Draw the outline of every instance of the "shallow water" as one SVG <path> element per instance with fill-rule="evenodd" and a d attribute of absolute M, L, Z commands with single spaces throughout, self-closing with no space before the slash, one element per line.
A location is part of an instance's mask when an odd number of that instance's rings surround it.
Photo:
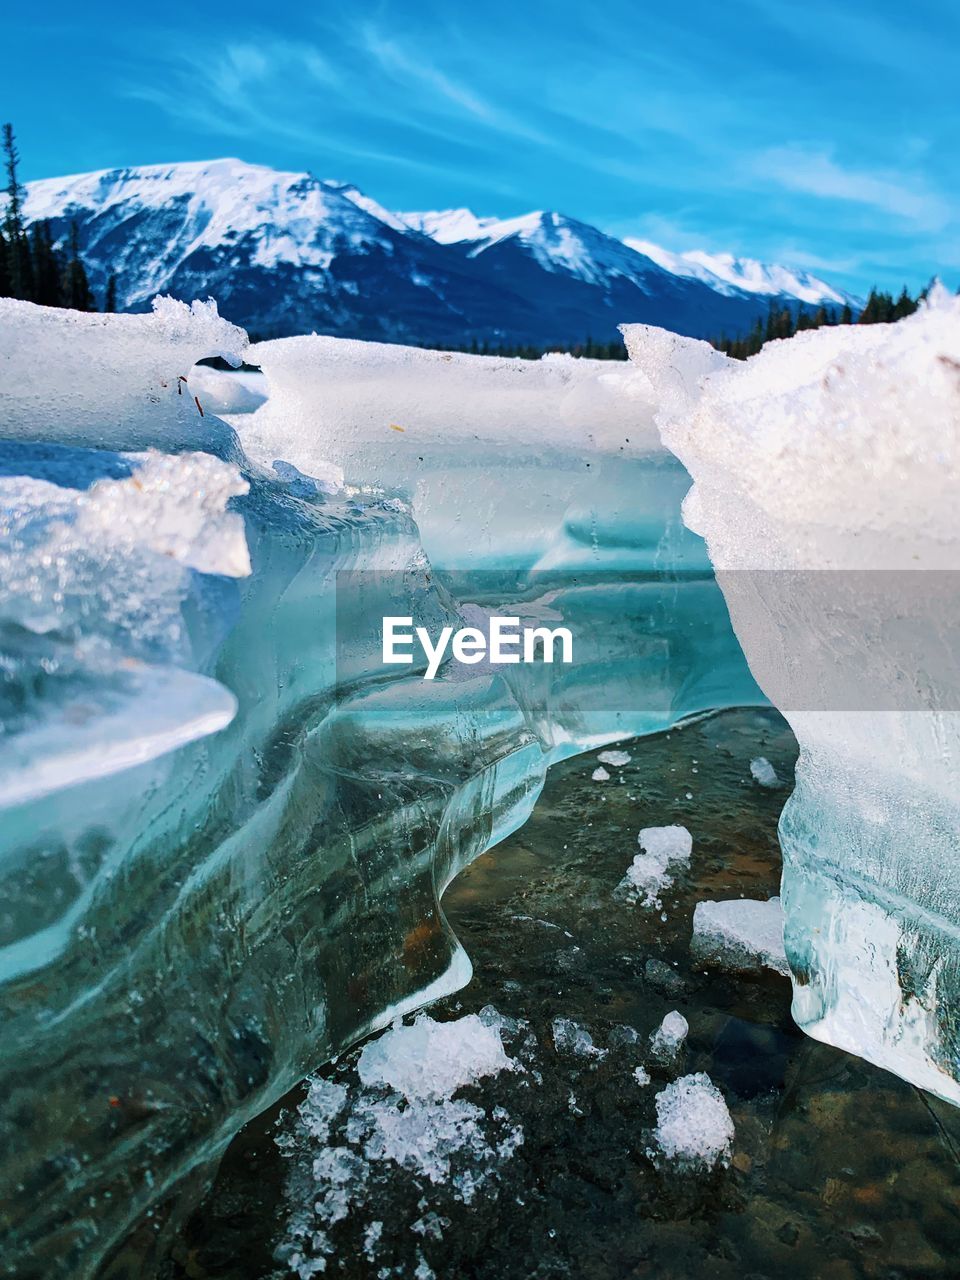
<path fill-rule="evenodd" d="M 739 976 L 693 966 L 688 950 L 694 905 L 705 898 L 768 898 L 779 888 L 778 814 L 791 786 L 796 743 L 776 712 L 729 711 L 626 747 L 633 759 L 606 782 L 592 782 L 593 754 L 556 765 L 529 823 L 463 872 L 444 895 L 444 910 L 476 966 L 470 986 L 430 1010 L 439 1021 L 491 1006 L 521 1025 L 503 1036 L 507 1050 L 525 1069 L 489 1078 L 457 1095 L 479 1104 L 491 1146 L 507 1131 L 522 1129 L 524 1143 L 495 1162 L 470 1204 L 462 1202 L 462 1177 L 440 1186 L 386 1161 L 367 1169 L 346 1216 L 326 1229 L 332 1253 L 315 1252 L 315 1274 L 373 1277 L 619 1277 L 871 1277 L 956 1276 L 960 1240 L 960 1112 L 855 1058 L 804 1037 L 790 1021 L 790 983 L 771 972 Z M 296 1111 L 302 1088 L 242 1132 L 230 1147 L 212 1189 L 148 1272 L 168 1280 L 291 1275 L 274 1255 L 298 1215 L 310 1217 L 317 1190 L 311 1164 L 321 1147 L 297 1136 Z M 682 1173 L 651 1156 L 656 1092 L 675 1077 L 704 1070 L 724 1094 L 736 1127 L 731 1165 L 707 1174 Z M 694 840 L 692 861 L 662 898 L 665 917 L 619 899 L 613 893 L 636 852 L 639 828 L 677 822 L 689 827 Z M 683 1056 L 667 1066 L 650 1061 L 648 1037 L 669 1010 L 680 1009 L 691 1027 Z M 555 1017 L 570 1018 L 588 1030 L 604 1057 L 558 1053 L 551 1032 Z M 137 1275 L 135 1259 L 152 1253 L 149 1222 L 118 1259 L 110 1275 Z M 766 755 L 784 783 L 778 790 L 763 790 L 750 778 L 749 761 Z M 356 1050 L 319 1073 L 356 1089 Z M 632 1072 L 643 1061 L 653 1080 L 641 1088 Z"/>

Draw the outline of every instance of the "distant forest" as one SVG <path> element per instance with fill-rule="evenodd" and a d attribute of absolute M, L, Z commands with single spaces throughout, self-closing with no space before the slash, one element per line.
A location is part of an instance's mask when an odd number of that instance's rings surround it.
<path fill-rule="evenodd" d="M 707 340 L 718 350 L 734 358 L 744 360 L 758 352 L 767 341 L 792 337 L 795 333 L 828 326 L 895 322 L 915 312 L 931 288 L 933 281 L 914 298 L 905 286 L 899 296 L 873 288 L 862 310 L 855 316 L 848 303 L 839 310 L 822 305 L 815 311 L 802 307 L 791 307 L 779 302 L 771 303 L 766 315 L 760 315 L 748 335 L 729 338 L 722 335 Z M 627 352 L 621 339 L 598 344 L 589 337 L 582 342 L 566 346 L 491 345 L 485 342 L 446 348 L 454 351 L 533 359 L 538 359 L 545 354 L 557 352 L 597 359 L 627 360 Z"/>
<path fill-rule="evenodd" d="M 897 299 L 889 292 L 872 289 L 863 308 L 856 319 L 849 304 L 838 310 L 821 305 L 814 313 L 804 308 L 793 309 L 784 305 L 772 304 L 765 317 L 758 317 L 753 328 L 746 337 L 727 338 L 722 336 L 710 339 L 712 346 L 730 356 L 743 360 L 757 353 L 765 343 L 772 340 L 792 337 L 795 333 L 828 326 L 895 322 L 915 312 L 931 287 L 932 282 L 916 296 L 911 296 L 905 285 Z"/>
<path fill-rule="evenodd" d="M 12 126 L 8 123 L 2 127 L 2 146 L 6 179 L 7 208 L 0 229 L 0 296 L 22 299 L 44 305 L 86 311 L 97 310 L 80 254 L 77 231 L 74 225 L 66 250 L 55 248 L 47 222 L 38 220 L 27 232 L 23 216 L 23 189 L 18 178 L 19 155 Z M 113 311 L 116 307 L 116 279 L 111 277 L 104 300 L 104 311 Z"/>
<path fill-rule="evenodd" d="M 13 297 L 44 305 L 86 311 L 97 310 L 81 255 L 75 224 L 66 247 L 55 247 L 47 221 L 37 221 L 27 230 L 23 215 L 24 190 L 18 179 L 19 155 L 11 123 L 2 127 L 2 147 L 6 180 L 7 207 L 0 228 L 0 297 Z M 914 313 L 929 289 L 929 285 L 914 298 L 905 286 L 898 297 L 873 287 L 862 310 L 856 317 L 848 304 L 839 310 L 821 305 L 817 310 L 774 302 L 765 315 L 760 315 L 747 336 L 718 336 L 709 340 L 714 347 L 732 357 L 743 360 L 758 352 L 767 341 L 792 337 L 795 333 L 825 326 L 892 322 Z M 497 344 L 475 339 L 464 345 L 438 347 L 443 350 L 535 360 L 554 352 L 601 360 L 626 360 L 627 354 L 622 339 L 596 343 L 590 336 L 581 341 L 546 347 L 524 344 Z M 116 274 L 109 275 L 101 307 L 104 312 L 116 312 Z"/>

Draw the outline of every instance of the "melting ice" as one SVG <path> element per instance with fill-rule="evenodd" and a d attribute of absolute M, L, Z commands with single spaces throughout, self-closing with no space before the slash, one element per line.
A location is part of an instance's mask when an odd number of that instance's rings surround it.
<path fill-rule="evenodd" d="M 676 339 L 676 370 L 663 370 L 663 334 L 633 325 L 624 329 L 632 361 L 663 394 L 657 416 L 663 438 L 695 479 L 683 506 L 686 524 L 704 536 L 739 639 L 758 682 L 790 724 L 801 746 L 795 789 L 782 813 L 784 940 L 794 979 L 794 1017 L 810 1034 L 851 1051 L 947 1099 L 960 1103 L 960 862 L 958 838 L 960 566 L 956 501 L 960 465 L 960 302 L 938 287 L 917 314 L 895 325 L 830 327 L 768 345 L 746 364 L 715 358 L 695 343 Z"/>
<path fill-rule="evenodd" d="M 941 297 L 900 325 L 824 329 L 768 346 L 745 366 L 663 331 L 629 328 L 630 367 L 557 357 L 526 363 L 309 337 L 246 347 L 246 337 L 207 306 L 160 301 L 151 315 L 101 317 L 0 300 L 4 440 L 0 446 L 0 805 L 1 1174 L 11 1194 L 5 1263 L 23 1274 L 89 1276 L 134 1221 L 220 1152 L 238 1128 L 330 1056 L 470 977 L 470 963 L 445 922 L 439 896 L 456 871 L 526 820 L 551 762 L 665 728 L 707 709 L 772 700 L 802 743 L 796 790 L 783 811 L 784 937 L 801 1025 L 957 1102 L 960 866 L 957 851 L 956 489 L 960 467 L 960 303 Z M 565 623 L 579 639 L 574 666 L 447 672 L 431 682 L 380 666 L 379 620 L 388 613 L 456 627 L 476 608 Z M 364 1180 L 354 1158 L 402 1158 L 411 1148 L 392 1066 L 372 1055 L 386 1092 L 341 1145 L 320 1154 L 328 1218 Z M 660 1149 L 722 1161 L 732 1135 L 724 1103 L 706 1078 L 688 1077 L 657 1096 Z M 223 385 L 196 360 L 250 356 L 266 380 Z M 328 1091 L 305 1121 L 320 1132 L 342 1119 L 347 1101 Z M 456 1096 L 434 1154 L 478 1120 Z M 677 834 L 643 846 L 640 858 L 683 865 Z M 453 1071 L 440 1034 L 419 1023 L 426 1052 Z M 503 1069 L 491 1039 L 475 1032 L 490 1064 Z M 689 1145 L 690 1115 L 706 1145 Z"/>
<path fill-rule="evenodd" d="M 559 357 L 538 362 L 491 360 L 311 337 L 247 349 L 245 336 L 208 306 L 160 300 L 151 315 L 103 317 L 0 301 L 3 414 L 0 556 L 7 567 L 0 589 L 2 826 L 0 1173 L 12 1189 L 6 1263 L 87 1277 L 136 1220 L 221 1151 L 240 1126 L 357 1038 L 469 980 L 470 963 L 445 922 L 439 896 L 457 870 L 526 820 L 552 761 L 665 727 L 712 706 L 761 702 L 729 624 L 701 539 L 684 528 L 679 507 L 689 479 L 656 437 L 654 388 L 626 367 Z M 578 639 L 573 666 L 447 670 L 434 681 L 380 664 L 381 617 L 412 614 L 429 626 L 459 625 L 479 609 L 569 625 Z M 257 360 L 265 376 L 229 384 L 197 359 Z M 365 1141 L 400 1151 L 406 1113 L 383 1113 Z M 332 1208 L 346 1158 L 328 1169 Z"/>

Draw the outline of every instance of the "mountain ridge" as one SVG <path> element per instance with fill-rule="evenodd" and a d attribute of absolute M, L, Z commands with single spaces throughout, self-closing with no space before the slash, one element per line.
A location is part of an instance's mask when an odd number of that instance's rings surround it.
<path fill-rule="evenodd" d="M 538 211 L 511 219 L 481 218 L 466 209 L 417 214 L 394 213 L 351 183 L 227 159 L 101 170 L 26 183 L 24 210 L 27 221 L 48 220 L 55 237 L 65 241 L 74 222 L 93 289 L 101 297 L 111 271 L 116 273 L 118 304 L 124 310 L 144 310 L 156 293 L 217 298 L 222 313 L 262 337 L 313 331 L 440 346 L 478 341 L 550 344 L 615 337 L 617 323 L 640 320 L 698 337 L 746 331 L 771 301 L 797 309 L 825 302 L 840 306 L 849 297 L 806 273 L 721 255 L 726 275 L 699 261 L 650 246 L 661 260 L 584 222 L 553 211 Z"/>

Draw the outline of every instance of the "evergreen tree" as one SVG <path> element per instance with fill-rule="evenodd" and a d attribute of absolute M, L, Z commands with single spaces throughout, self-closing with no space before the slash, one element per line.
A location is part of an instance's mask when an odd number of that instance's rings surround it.
<path fill-rule="evenodd" d="M 865 304 L 858 319 L 858 323 L 863 324 L 876 323 L 879 315 L 879 303 L 878 294 L 876 288 L 872 287 L 869 293 Z"/>
<path fill-rule="evenodd" d="M 12 124 L 5 123 L 2 130 L 2 144 L 6 177 L 6 192 L 8 200 L 3 226 L 5 245 L 6 269 L 5 273 L 9 281 L 9 296 L 24 299 L 31 299 L 33 291 L 33 278 L 30 248 L 24 228 L 22 208 L 23 190 L 18 177 L 19 153 L 16 144 Z"/>
<path fill-rule="evenodd" d="M 33 289 L 32 300 L 42 305 L 60 306 L 64 303 L 61 283 L 62 267 L 55 250 L 48 222 L 40 221 L 32 225 L 30 241 L 33 275 Z"/>
<path fill-rule="evenodd" d="M 857 322 L 862 324 L 881 323 L 887 323 L 901 318 L 896 312 L 896 305 L 891 293 L 878 290 L 875 286 L 870 292 L 866 303 Z M 912 304 L 912 300 L 907 296 L 908 304 Z"/>
<path fill-rule="evenodd" d="M 63 288 L 65 305 L 74 310 L 89 311 L 94 309 L 92 295 L 86 273 L 79 252 L 79 237 L 76 221 L 71 226 L 70 249 L 70 257 L 64 277 Z"/>
<path fill-rule="evenodd" d="M 775 302 L 771 301 L 767 315 L 764 333 L 764 341 L 771 341 L 789 336 L 790 320 L 790 312 L 777 306 Z"/>
<path fill-rule="evenodd" d="M 0 297 L 8 297 L 11 293 L 11 283 L 8 265 L 8 246 L 4 235 L 2 229 L 0 229 Z"/>
<path fill-rule="evenodd" d="M 18 176 L 19 155 L 12 124 L 3 125 L 0 140 L 4 156 L 6 207 L 0 227 L 0 296 L 10 296 L 48 306 L 67 306 L 83 310 L 93 310 L 93 301 L 85 269 L 80 257 L 77 227 L 73 226 L 70 239 L 70 256 L 68 260 L 56 249 L 50 226 L 45 220 L 34 223 L 28 232 L 24 216 L 24 191 Z"/>
<path fill-rule="evenodd" d="M 107 313 L 116 313 L 117 309 L 117 278 L 115 273 L 111 273 L 107 282 L 103 311 Z"/>
<path fill-rule="evenodd" d="M 765 317 L 758 317 L 752 330 L 746 337 L 729 339 L 723 335 L 710 341 L 714 347 L 735 358 L 744 359 L 757 353 L 767 341 L 791 336 L 798 331 L 855 322 L 850 303 L 845 303 L 840 313 L 821 305 L 814 314 L 801 307 L 794 314 L 787 305 L 779 307 L 772 301 Z M 856 322 L 865 324 L 894 322 L 914 313 L 936 281 L 932 281 L 914 299 L 905 286 L 896 300 L 890 292 L 872 288 Z"/>
<path fill-rule="evenodd" d="M 912 314 L 917 310 L 918 304 L 910 295 L 905 284 L 900 295 L 894 304 L 892 318 L 894 320 L 898 320 Z"/>

